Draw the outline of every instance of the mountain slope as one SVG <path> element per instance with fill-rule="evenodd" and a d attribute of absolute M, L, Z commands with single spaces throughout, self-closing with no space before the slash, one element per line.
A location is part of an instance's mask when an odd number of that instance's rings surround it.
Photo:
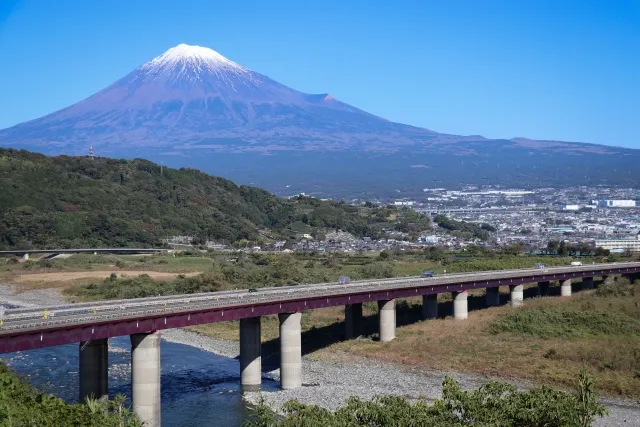
<path fill-rule="evenodd" d="M 603 169 L 590 171 L 594 184 L 640 185 L 640 176 L 631 173 L 640 158 L 640 151 L 592 144 L 554 141 L 536 141 L 523 138 L 491 140 L 476 135 L 464 136 L 450 135 L 388 121 L 341 102 L 326 94 L 304 94 L 237 64 L 209 48 L 179 45 L 137 68 L 131 73 L 94 95 L 58 112 L 0 131 L 0 144 L 56 154 L 86 154 L 91 145 L 99 155 L 129 158 L 139 156 L 180 166 L 193 166 L 243 182 L 253 182 L 278 192 L 291 183 L 301 191 L 332 194 L 338 183 L 352 184 L 356 179 L 361 192 L 370 187 L 379 189 L 376 194 L 409 190 L 415 192 L 438 179 L 457 184 L 472 182 L 511 183 L 520 179 L 540 184 L 584 182 L 583 165 L 601 165 Z M 605 169 L 620 169 L 623 179 L 604 173 Z M 501 169 L 494 179 L 484 172 L 494 170 L 493 165 L 500 165 Z M 486 168 L 472 170 L 471 164 L 490 164 Z M 296 162 L 303 165 L 302 170 L 293 172 Z"/>
<path fill-rule="evenodd" d="M 321 201 L 307 197 L 282 199 L 258 188 L 236 185 L 230 181 L 190 169 L 163 168 L 146 160 L 136 159 L 132 161 L 100 158 L 58 156 L 50 157 L 25 151 L 0 149 L 0 247 L 93 247 L 148 246 L 157 245 L 160 239 L 175 235 L 190 235 L 202 240 L 210 238 L 230 243 L 239 239 L 259 240 L 262 231 L 277 237 L 281 235 L 287 238 L 292 234 L 291 227 L 298 222 L 311 232 L 323 228 L 340 228 L 358 235 L 375 235 L 376 231 L 368 223 L 373 222 L 374 208 L 369 216 L 358 215 L 358 208 L 337 202 Z"/>

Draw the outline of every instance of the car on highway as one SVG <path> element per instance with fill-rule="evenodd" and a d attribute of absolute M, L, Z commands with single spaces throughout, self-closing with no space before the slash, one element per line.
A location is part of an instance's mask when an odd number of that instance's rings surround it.
<path fill-rule="evenodd" d="M 250 288 L 249 287 L 248 292 L 253 293 L 251 292 L 256 292 L 259 291 L 255 288 Z"/>
<path fill-rule="evenodd" d="M 583 264 L 582 262 L 578 261 L 574 261 L 569 265 L 574 266 L 582 266 Z"/>
<path fill-rule="evenodd" d="M 534 268 L 539 269 L 544 269 L 547 267 L 544 264 L 540 263 L 536 263 L 534 267 Z"/>
<path fill-rule="evenodd" d="M 428 270 L 421 272 L 421 277 L 434 277 L 435 275 L 436 274 L 432 271 Z"/>
<path fill-rule="evenodd" d="M 350 277 L 348 276 L 340 276 L 338 280 L 338 283 L 343 285 L 346 284 L 350 283 Z"/>

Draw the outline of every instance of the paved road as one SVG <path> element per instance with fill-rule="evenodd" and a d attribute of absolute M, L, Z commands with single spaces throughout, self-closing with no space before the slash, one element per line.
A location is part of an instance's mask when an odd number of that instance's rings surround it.
<path fill-rule="evenodd" d="M 347 285 L 332 283 L 264 288 L 251 293 L 248 289 L 209 293 L 169 296 L 162 296 L 147 298 L 62 305 L 42 308 L 31 308 L 6 310 L 0 330 L 0 338 L 4 335 L 12 335 L 30 332 L 106 323 L 223 309 L 289 302 L 294 300 L 327 299 L 327 305 L 340 305 L 330 303 L 329 297 L 364 294 L 373 292 L 390 291 L 402 289 L 418 289 L 430 288 L 430 293 L 451 292 L 456 284 L 474 282 L 474 288 L 489 286 L 509 285 L 509 280 L 526 277 L 535 283 L 537 277 L 545 281 L 569 273 L 575 273 L 580 277 L 589 275 L 598 276 L 606 273 L 611 270 L 634 272 L 640 271 L 640 262 L 632 263 L 616 263 L 534 269 L 506 270 L 470 273 L 447 274 L 429 278 L 413 277 L 359 281 L 352 282 Z"/>

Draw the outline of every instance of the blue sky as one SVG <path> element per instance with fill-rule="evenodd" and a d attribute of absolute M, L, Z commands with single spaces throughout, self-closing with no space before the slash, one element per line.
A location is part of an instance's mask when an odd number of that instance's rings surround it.
<path fill-rule="evenodd" d="M 121 0 L 99 1 L 75 0 L 0 0 L 0 129 L 44 115 L 89 96 L 165 50 L 180 43 L 205 45 L 241 64 L 296 89 L 311 93 L 330 93 L 345 102 L 391 120 L 455 134 L 479 134 L 490 137 L 523 137 L 590 142 L 640 148 L 640 0 L 490 0 L 392 1 L 380 2 L 353 0 L 241 1 L 229 0 L 203 1 Z"/>

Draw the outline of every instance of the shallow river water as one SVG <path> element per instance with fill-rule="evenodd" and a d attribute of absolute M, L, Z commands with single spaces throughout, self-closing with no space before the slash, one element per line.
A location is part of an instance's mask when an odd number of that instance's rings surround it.
<path fill-rule="evenodd" d="M 223 357 L 189 346 L 169 342 L 161 340 L 161 359 L 162 425 L 181 427 L 194 426 L 203 427 L 208 426 L 240 427 L 248 413 L 241 397 L 239 382 L 239 364 L 237 360 Z M 41 349 L 0 355 L 13 370 L 34 385 L 65 399 L 70 402 L 76 402 L 78 398 L 78 343 Z M 130 343 L 128 337 L 118 337 L 109 340 L 109 393 L 111 397 L 121 393 L 130 397 Z M 277 384 L 264 377 L 263 389 L 277 389 Z"/>

